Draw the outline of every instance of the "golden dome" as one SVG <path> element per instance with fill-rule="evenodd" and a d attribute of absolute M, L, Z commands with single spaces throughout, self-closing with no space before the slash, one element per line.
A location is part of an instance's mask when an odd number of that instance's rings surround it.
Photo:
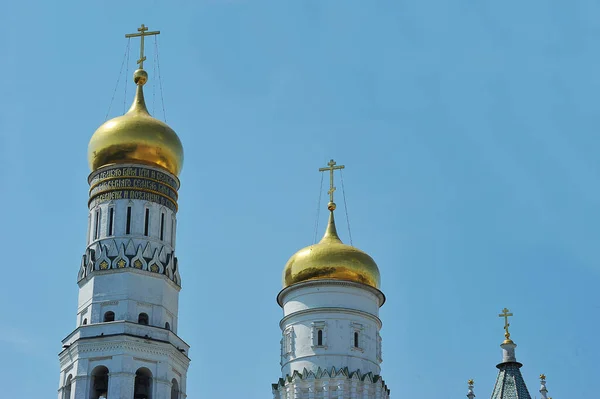
<path fill-rule="evenodd" d="M 161 167 L 176 176 L 180 173 L 183 165 L 183 148 L 180 140 L 174 131 L 165 123 L 152 117 L 149 113 L 145 104 L 142 85 L 147 81 L 147 73 L 141 69 L 134 72 L 134 79 L 137 85 L 136 96 L 130 109 L 126 114 L 107 121 L 96 130 L 91 139 L 88 146 L 88 162 L 92 172 L 105 165 L 132 163 Z"/>
<path fill-rule="evenodd" d="M 374 260 L 366 253 L 352 246 L 343 244 L 337 233 L 332 209 L 330 208 L 329 222 L 325 233 L 320 242 L 300 250 L 291 257 L 285 266 L 283 274 L 283 288 L 304 281 L 330 279 L 350 281 L 365 284 L 378 289 L 380 285 L 380 275 L 378 267 Z"/>

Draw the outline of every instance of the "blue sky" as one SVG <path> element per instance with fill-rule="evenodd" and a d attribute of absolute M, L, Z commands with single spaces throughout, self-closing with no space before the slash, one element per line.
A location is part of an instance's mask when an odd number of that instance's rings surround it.
<path fill-rule="evenodd" d="M 53 397 L 58 387 L 60 340 L 75 328 L 77 297 L 76 275 L 85 246 L 87 215 L 87 142 L 104 119 L 112 97 L 129 34 L 143 23 L 162 32 L 158 39 L 166 118 L 183 141 L 186 159 L 181 179 L 178 248 L 183 284 L 180 299 L 180 336 L 191 345 L 187 392 L 189 398 L 234 397 L 271 398 L 270 384 L 279 378 L 280 309 L 276 303 L 284 263 L 298 249 L 312 243 L 320 178 L 317 169 L 333 158 L 345 166 L 344 181 L 354 245 L 370 253 L 379 265 L 387 301 L 381 310 L 384 363 L 382 373 L 395 398 L 465 397 L 468 378 L 475 378 L 477 397 L 490 396 L 501 356 L 502 320 L 496 316 L 504 306 L 513 311 L 512 334 L 531 394 L 539 397 L 538 373 L 547 373 L 550 397 L 593 397 L 598 372 L 600 313 L 600 156 L 600 19 L 600 3 L 589 0 L 473 1 L 469 0 L 355 1 L 267 1 L 69 2 L 9 2 L 0 15 L 0 209 L 4 209 L 0 232 L 4 277 L 0 281 L 0 299 L 4 304 L 0 321 L 0 384 L 6 397 Z M 130 104 L 133 91 L 131 78 L 138 42 L 132 42 L 126 99 L 123 74 L 110 111 L 114 117 Z M 150 38 L 147 95 L 155 116 L 163 118 Z M 342 238 L 349 242 L 342 206 L 338 218 Z M 322 209 L 319 222 L 322 230 L 327 213 Z"/>

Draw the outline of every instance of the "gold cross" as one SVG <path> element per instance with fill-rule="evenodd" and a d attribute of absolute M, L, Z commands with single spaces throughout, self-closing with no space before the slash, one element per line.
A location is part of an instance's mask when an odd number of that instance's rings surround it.
<path fill-rule="evenodd" d="M 330 203 L 333 204 L 334 192 L 336 189 L 334 185 L 334 170 L 338 170 L 343 169 L 346 167 L 343 165 L 336 166 L 336 162 L 332 159 L 327 163 L 329 167 L 319 168 L 320 173 L 321 172 L 328 171 L 330 172 L 330 188 L 328 192 L 328 193 L 330 197 Z"/>
<path fill-rule="evenodd" d="M 140 55 L 140 59 L 136 62 L 139 64 L 139 69 L 143 69 L 143 62 L 147 59 L 144 55 L 144 40 L 145 36 L 156 35 L 160 34 L 160 31 L 155 31 L 147 32 L 149 28 L 142 24 L 140 28 L 137 29 L 139 33 L 126 34 L 125 36 L 126 38 L 137 37 L 141 37 Z"/>
<path fill-rule="evenodd" d="M 499 313 L 499 317 L 503 317 L 505 319 L 505 323 L 504 328 L 506 332 L 505 333 L 505 338 L 508 340 L 510 337 L 509 328 L 510 324 L 508 322 L 508 317 L 513 316 L 513 314 L 506 308 L 505 307 L 500 315 Z"/>

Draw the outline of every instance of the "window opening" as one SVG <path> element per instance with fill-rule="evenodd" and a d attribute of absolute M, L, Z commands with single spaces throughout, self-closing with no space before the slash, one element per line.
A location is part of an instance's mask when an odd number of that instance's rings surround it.
<path fill-rule="evenodd" d="M 318 346 L 322 346 L 323 344 L 323 330 L 319 329 L 317 333 L 317 344 Z"/>
<path fill-rule="evenodd" d="M 111 322 L 115 320 L 115 313 L 112 311 L 108 311 L 104 314 L 104 318 L 103 321 L 106 322 Z"/>
<path fill-rule="evenodd" d="M 170 324 L 167 322 L 165 324 L 165 329 L 170 330 L 171 330 Z"/>
<path fill-rule="evenodd" d="M 138 322 L 139 324 L 148 325 L 149 318 L 147 314 L 145 313 L 140 313 L 138 317 Z"/>
<path fill-rule="evenodd" d="M 87 325 L 87 318 L 84 318 L 83 321 L 82 325 Z"/>
<path fill-rule="evenodd" d="M 111 236 L 113 235 L 114 214 L 114 208 L 111 207 L 109 210 L 109 222 L 108 231 L 108 235 Z"/>
<path fill-rule="evenodd" d="M 94 235 L 94 239 L 95 241 L 98 237 L 99 233 L 100 211 L 98 210 L 96 210 L 95 215 Z"/>
<path fill-rule="evenodd" d="M 70 374 L 67 378 L 64 389 L 63 394 L 63 398 L 66 399 L 71 399 L 71 389 L 72 379 L 72 375 Z"/>
<path fill-rule="evenodd" d="M 151 398 L 151 389 L 152 375 L 150 371 L 146 368 L 141 368 L 136 371 L 134 390 L 134 399 L 147 399 Z"/>
<path fill-rule="evenodd" d="M 126 224 L 126 234 L 130 234 L 131 230 L 131 206 L 129 206 L 127 207 Z"/>
<path fill-rule="evenodd" d="M 97 366 L 92 372 L 92 387 L 91 392 L 90 399 L 98 399 L 107 397 L 109 377 L 109 370 L 104 366 Z"/>
<path fill-rule="evenodd" d="M 149 208 L 146 208 L 145 211 L 145 220 L 144 235 L 147 236 L 148 236 L 149 228 L 149 215 L 150 211 Z"/>
<path fill-rule="evenodd" d="M 161 213 L 160 231 L 160 240 L 164 240 L 164 220 L 165 214 L 163 213 Z"/>
<path fill-rule="evenodd" d="M 355 348 L 359 348 L 359 334 L 358 332 L 354 332 L 354 346 Z"/>
<path fill-rule="evenodd" d="M 178 383 L 176 379 L 172 379 L 171 398 L 172 399 L 179 399 L 179 396 L 180 392 Z"/>

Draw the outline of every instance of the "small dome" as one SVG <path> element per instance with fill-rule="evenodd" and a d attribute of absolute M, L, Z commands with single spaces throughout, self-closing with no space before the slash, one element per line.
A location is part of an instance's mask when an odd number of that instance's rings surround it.
<path fill-rule="evenodd" d="M 343 244 L 337 233 L 334 220 L 333 211 L 331 211 L 328 226 L 324 236 L 320 242 L 300 250 L 291 257 L 285 266 L 283 274 L 283 287 L 309 280 L 321 280 L 330 279 L 350 281 L 365 284 L 377 289 L 380 287 L 380 275 L 378 267 L 374 260 L 366 253 L 352 246 Z"/>
<path fill-rule="evenodd" d="M 97 129 L 90 141 L 88 147 L 88 162 L 92 172 L 105 165 L 133 163 L 160 167 L 178 177 L 183 165 L 183 148 L 180 140 L 175 132 L 165 123 L 152 117 L 147 110 L 144 99 L 142 86 L 145 80 L 138 82 L 136 95 L 133 104 L 126 114 L 112 119 L 106 122 Z"/>

